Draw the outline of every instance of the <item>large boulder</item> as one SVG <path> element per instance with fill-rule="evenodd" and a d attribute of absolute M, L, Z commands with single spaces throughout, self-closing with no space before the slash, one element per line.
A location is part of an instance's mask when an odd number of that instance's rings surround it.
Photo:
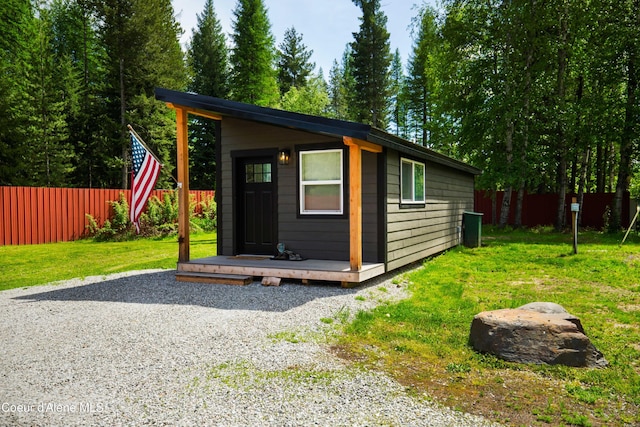
<path fill-rule="evenodd" d="M 532 303 L 515 309 L 506 309 L 483 312 L 476 315 L 471 323 L 470 343 L 476 351 L 493 354 L 507 361 L 538 364 L 560 364 L 577 367 L 605 367 L 607 363 L 602 354 L 595 348 L 586 335 L 579 319 L 566 311 L 562 306 L 552 303 Z"/>

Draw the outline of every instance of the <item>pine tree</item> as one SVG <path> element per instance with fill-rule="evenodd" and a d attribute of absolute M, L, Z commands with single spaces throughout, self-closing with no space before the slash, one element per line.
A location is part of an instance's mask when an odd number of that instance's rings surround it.
<path fill-rule="evenodd" d="M 68 61 L 72 74 L 76 76 L 75 85 L 75 107 L 67 111 L 67 124 L 69 131 L 69 143 L 74 147 L 73 166 L 73 175 L 67 185 L 93 188 L 99 182 L 100 164 L 108 163 L 109 159 L 103 159 L 104 146 L 100 143 L 106 139 L 100 137 L 99 131 L 101 118 L 105 113 L 99 94 L 104 85 L 102 65 L 105 61 L 103 48 L 100 44 L 96 30 L 97 24 L 87 0 L 53 0 L 50 5 L 49 12 L 54 37 L 52 41 L 55 57 L 62 62 Z"/>
<path fill-rule="evenodd" d="M 353 105 L 354 101 L 357 96 L 355 92 L 355 84 L 353 64 L 353 56 L 350 44 L 347 44 L 342 59 L 341 64 L 334 60 L 334 63 L 330 71 L 329 80 L 329 104 L 328 113 L 330 117 L 342 120 L 356 120 L 356 111 Z"/>
<path fill-rule="evenodd" d="M 274 68 L 275 52 L 274 41 L 266 9 L 262 0 L 239 0 L 233 13 L 235 18 L 233 25 L 234 30 L 232 37 L 234 46 L 231 54 L 232 73 L 231 77 L 232 87 L 232 96 L 234 100 L 262 106 L 276 106 L 279 98 L 279 91 Z"/>
<path fill-rule="evenodd" d="M 28 159 L 28 145 L 30 141 L 27 133 L 30 126 L 28 77 L 31 72 L 31 54 L 33 50 L 33 41 L 36 35 L 34 14 L 29 0 L 5 0 L 0 3 L 0 70 L 0 97 L 1 101 L 0 106 L 0 185 L 23 185 L 28 184 L 27 178 L 22 175 L 27 168 L 25 163 Z"/>
<path fill-rule="evenodd" d="M 127 124 L 133 125 L 141 136 L 164 164 L 158 185 L 169 184 L 175 156 L 175 122 L 171 117 L 171 113 L 166 107 L 154 100 L 154 87 L 163 87 L 171 89 L 184 89 L 186 82 L 185 65 L 178 38 L 181 29 L 175 20 L 170 0 L 105 0 L 96 4 L 101 23 L 100 33 L 109 61 L 104 65 L 108 80 L 102 97 L 109 102 L 107 116 L 102 122 L 101 132 L 109 143 L 108 156 L 115 160 L 104 174 L 102 185 L 121 185 L 127 189 L 129 176 L 129 155 L 130 147 L 127 128 Z M 120 164 L 120 176 L 114 172 L 117 164 Z"/>
<path fill-rule="evenodd" d="M 62 186 L 67 185 L 72 168 L 74 153 L 70 140 L 68 125 L 68 116 L 77 112 L 80 83 L 80 76 L 73 68 L 70 56 L 56 56 L 54 49 L 54 35 L 50 9 L 41 8 L 38 12 L 37 29 L 32 61 L 33 69 L 30 82 L 30 101 L 32 116 L 29 131 L 32 142 L 29 147 L 29 153 L 26 171 L 29 185 L 50 186 Z"/>
<path fill-rule="evenodd" d="M 409 59 L 407 85 L 407 97 L 412 121 L 415 125 L 417 131 L 415 137 L 417 144 L 431 146 L 431 135 L 434 129 L 434 117 L 436 66 L 436 51 L 438 43 L 437 36 L 437 28 L 434 11 L 430 8 L 425 6 L 420 12 L 415 23 L 417 27 L 417 35 L 414 42 L 413 51 Z"/>
<path fill-rule="evenodd" d="M 278 54 L 278 82 L 283 95 L 293 87 L 300 89 L 306 85 L 309 76 L 315 67 L 315 63 L 310 63 L 309 60 L 313 54 L 313 50 L 308 50 L 303 43 L 303 34 L 298 34 L 293 26 L 285 31 L 284 41 L 280 44 Z"/>
<path fill-rule="evenodd" d="M 403 71 L 403 66 L 400 53 L 397 48 L 392 59 L 391 74 L 390 97 L 391 104 L 390 108 L 391 112 L 391 123 L 394 127 L 393 132 L 397 135 L 407 139 L 408 131 L 407 122 L 408 110 L 406 98 L 406 78 Z"/>
<path fill-rule="evenodd" d="M 353 67 L 355 82 L 355 92 L 357 96 L 354 100 L 356 111 L 356 119 L 361 122 L 365 122 L 382 129 L 386 128 L 388 121 L 390 74 L 390 68 L 392 57 L 390 50 L 389 34 L 386 28 L 387 16 L 380 10 L 380 0 L 352 0 L 361 9 L 364 15 L 360 18 L 360 32 L 353 33 L 354 41 L 351 45 L 353 52 Z"/>
<path fill-rule="evenodd" d="M 213 0 L 207 0 L 202 14 L 197 15 L 197 28 L 193 30 L 193 34 L 188 51 L 188 59 L 191 75 L 189 90 L 200 94 L 222 98 L 227 98 L 229 94 L 229 63 L 225 37 L 214 9 Z M 215 150 L 216 134 L 215 121 L 199 117 L 193 117 L 190 122 L 190 145 L 192 149 L 190 156 L 190 187 L 194 189 L 215 189 L 215 175 L 216 167 Z"/>

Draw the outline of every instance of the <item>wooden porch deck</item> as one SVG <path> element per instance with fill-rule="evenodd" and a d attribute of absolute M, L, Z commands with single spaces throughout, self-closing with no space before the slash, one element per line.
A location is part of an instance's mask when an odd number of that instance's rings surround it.
<path fill-rule="evenodd" d="M 349 261 L 342 261 L 309 259 L 300 261 L 274 260 L 267 256 L 240 255 L 238 256 L 215 256 L 178 263 L 176 277 L 182 281 L 195 281 L 217 283 L 232 283 L 232 280 L 224 280 L 225 276 L 241 278 L 250 278 L 275 277 L 286 279 L 329 281 L 341 282 L 342 286 L 352 286 L 386 273 L 384 263 L 364 263 L 360 271 L 351 271 Z"/>

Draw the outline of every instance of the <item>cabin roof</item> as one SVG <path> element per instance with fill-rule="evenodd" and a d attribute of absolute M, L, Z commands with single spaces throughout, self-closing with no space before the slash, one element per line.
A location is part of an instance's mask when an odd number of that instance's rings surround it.
<path fill-rule="evenodd" d="M 396 150 L 402 153 L 424 159 L 472 174 L 477 175 L 482 172 L 477 168 L 401 138 L 369 125 L 317 116 L 309 115 L 264 107 L 197 94 L 177 91 L 156 87 L 155 96 L 158 100 L 175 105 L 206 111 L 220 115 L 282 127 L 341 138 L 345 136 L 355 138 Z"/>

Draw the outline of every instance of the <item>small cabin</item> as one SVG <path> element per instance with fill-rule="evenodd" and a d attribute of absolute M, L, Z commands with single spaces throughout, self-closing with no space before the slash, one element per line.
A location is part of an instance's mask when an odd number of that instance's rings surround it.
<path fill-rule="evenodd" d="M 189 234 L 186 207 L 180 209 L 178 278 L 184 280 L 229 283 L 243 283 L 262 277 L 341 282 L 345 286 L 359 283 L 460 244 L 463 212 L 474 209 L 474 178 L 481 172 L 476 168 L 368 125 L 284 111 L 194 94 L 156 88 L 156 98 L 177 111 L 178 176 L 181 206 L 188 206 L 188 140 L 187 117 L 191 114 L 216 120 L 216 193 L 218 221 L 217 250 L 208 258 L 193 260 L 189 259 Z"/>

